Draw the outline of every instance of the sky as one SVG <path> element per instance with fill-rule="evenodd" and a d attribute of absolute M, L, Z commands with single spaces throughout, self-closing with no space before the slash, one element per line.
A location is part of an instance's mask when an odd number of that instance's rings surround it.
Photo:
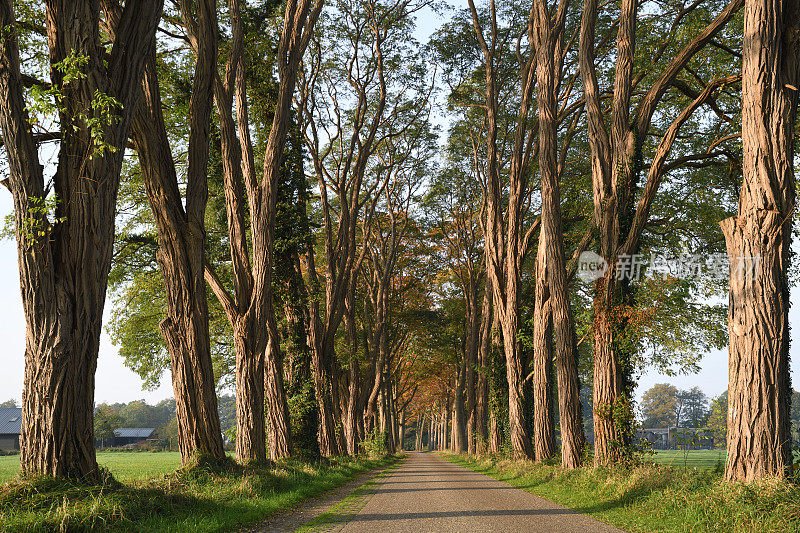
<path fill-rule="evenodd" d="M 13 240 L 0 240 L 0 356 L 0 401 L 13 398 L 19 401 L 21 397 L 24 369 L 25 327 L 20 295 L 16 248 Z M 126 402 L 141 399 L 153 404 L 172 395 L 169 373 L 165 373 L 160 387 L 152 391 L 142 390 L 142 380 L 124 365 L 124 361 L 112 343 L 104 327 L 101 341 L 97 372 L 95 397 L 96 403 Z M 645 368 L 638 381 L 637 397 L 656 383 L 670 383 L 679 388 L 700 387 L 710 398 L 719 394 L 727 389 L 727 350 L 716 350 L 705 354 L 699 364 L 699 372 L 691 375 L 667 376 Z M 420 22 L 416 38 L 424 42 L 442 21 L 435 16 L 424 13 L 419 18 Z M 0 186 L 0 222 L 12 211 L 11 195 L 6 189 Z M 800 376 L 800 349 L 795 342 L 791 349 L 791 371 L 796 383 Z M 790 311 L 790 322 L 794 331 L 800 331 L 800 308 L 796 307 Z M 450 0 L 451 5 L 466 6 L 466 0 Z M 800 296 L 800 290 L 796 289 L 792 291 L 792 300 L 797 301 Z M 110 297 L 107 301 L 106 319 L 111 306 Z"/>

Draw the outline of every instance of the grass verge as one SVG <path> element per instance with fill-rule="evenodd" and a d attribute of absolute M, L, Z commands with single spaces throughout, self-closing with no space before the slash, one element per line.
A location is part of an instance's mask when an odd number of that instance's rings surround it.
<path fill-rule="evenodd" d="M 800 531 L 800 487 L 775 480 L 754 485 L 722 483 L 721 473 L 715 469 L 694 470 L 650 464 L 627 468 L 583 468 L 568 472 L 553 464 L 540 464 L 497 458 L 442 454 L 449 461 L 506 482 L 514 486 L 628 531 L 637 532 L 665 531 L 773 532 Z"/>
<path fill-rule="evenodd" d="M 88 485 L 50 478 L 17 479 L 0 486 L 0 529 L 4 531 L 90 531 L 185 532 L 233 531 L 260 522 L 275 512 L 345 483 L 361 472 L 391 464 L 399 459 L 393 455 L 378 459 L 358 458 L 338 458 L 312 463 L 290 460 L 271 465 L 242 467 L 232 463 L 221 469 L 198 468 L 155 476 L 123 484 L 112 480 L 103 485 Z"/>

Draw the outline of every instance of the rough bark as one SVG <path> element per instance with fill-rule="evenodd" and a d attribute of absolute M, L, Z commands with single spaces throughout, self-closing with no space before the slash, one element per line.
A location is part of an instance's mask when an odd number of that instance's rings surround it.
<path fill-rule="evenodd" d="M 552 392 L 553 388 L 552 377 L 553 344 L 552 339 L 553 332 L 551 307 L 547 277 L 546 239 L 549 237 L 542 231 L 540 235 L 536 265 L 536 285 L 535 289 L 532 368 L 530 376 L 532 380 L 534 459 L 539 462 L 549 459 L 554 455 L 556 446 Z"/>
<path fill-rule="evenodd" d="M 562 448 L 562 467 L 573 468 L 580 466 L 581 450 L 583 443 L 583 434 L 575 332 L 575 327 L 568 296 L 563 234 L 560 206 L 560 194 L 558 169 L 557 104 L 556 97 L 562 74 L 562 44 L 564 23 L 569 0 L 561 0 L 555 18 L 551 18 L 546 0 L 535 0 L 535 24 L 534 41 L 537 51 L 537 99 L 539 126 L 539 162 L 542 204 L 540 244 L 537 278 L 536 308 L 539 308 L 539 294 L 544 288 L 545 283 L 540 283 L 539 277 L 545 278 L 548 298 L 547 305 L 555 336 L 555 354 L 557 365 L 559 408 Z"/>
<path fill-rule="evenodd" d="M 154 48 L 150 51 L 142 84 L 142 96 L 133 119 L 132 138 L 142 166 L 145 189 L 156 223 L 159 239 L 158 261 L 161 267 L 167 298 L 167 316 L 160 325 L 169 350 L 178 423 L 179 447 L 183 466 L 204 456 L 220 459 L 224 458 L 209 340 L 207 299 L 204 277 L 204 220 L 207 189 L 194 181 L 206 181 L 205 167 L 194 167 L 187 177 L 193 185 L 187 188 L 186 211 L 184 209 L 163 116 L 156 67 Z M 211 90 L 209 68 L 215 68 L 216 52 L 204 46 L 202 56 L 198 61 L 193 98 L 208 99 Z M 189 106 L 194 119 L 190 119 L 190 126 L 206 132 L 206 136 L 193 136 L 189 150 L 208 150 L 208 110 L 206 105 Z M 212 14 L 207 25 L 215 29 L 201 38 L 216 38 L 216 16 Z M 198 11 L 199 19 L 210 17 L 207 9 Z"/>
<path fill-rule="evenodd" d="M 528 123 L 534 83 L 535 55 L 531 53 L 520 61 L 519 109 L 512 126 L 513 148 L 509 157 L 507 194 L 501 184 L 498 139 L 498 91 L 496 75 L 499 46 L 495 3 L 490 4 L 490 42 L 486 40 L 479 16 L 473 0 L 468 0 L 476 37 L 483 56 L 483 66 L 485 74 L 486 142 L 486 184 L 485 239 L 486 268 L 494 293 L 494 307 L 501 326 L 506 362 L 506 374 L 509 390 L 509 431 L 513 454 L 519 458 L 533 458 L 533 448 L 525 422 L 522 389 L 524 376 L 523 359 L 517 335 L 519 329 L 521 265 L 527 243 L 523 228 L 528 187 L 525 170 L 531 154 L 531 143 L 527 142 L 529 131 Z M 528 20 L 528 34 L 532 32 L 532 19 Z"/>
<path fill-rule="evenodd" d="M 488 444 L 489 388 L 488 374 L 492 344 L 492 326 L 493 320 L 492 291 L 487 288 L 484 292 L 481 315 L 480 332 L 479 336 L 480 340 L 478 359 L 478 369 L 476 383 L 474 414 L 472 418 L 475 444 L 474 453 L 480 454 L 486 452 Z"/>
<path fill-rule="evenodd" d="M 264 359 L 254 345 L 253 334 L 247 323 L 243 321 L 238 327 L 234 327 L 234 347 L 236 354 L 236 370 L 235 374 L 236 388 L 236 417 L 237 423 L 236 452 L 237 460 L 243 464 L 254 462 L 264 462 L 266 458 L 266 438 L 264 402 L 264 386 L 265 380 Z"/>
<path fill-rule="evenodd" d="M 479 282 L 480 276 L 471 270 L 468 274 L 468 281 L 465 285 L 466 318 L 465 323 L 465 345 L 462 366 L 462 371 L 464 375 L 463 414 L 464 421 L 459 423 L 464 424 L 463 434 L 466 441 L 461 452 L 475 453 L 476 431 L 476 416 L 477 388 L 478 382 L 476 370 L 478 366 L 480 344 L 481 312 L 478 301 L 479 297 Z"/>
<path fill-rule="evenodd" d="M 404 451 L 404 444 L 406 429 L 406 413 L 404 409 L 400 413 L 398 421 L 398 442 L 397 451 L 401 452 Z"/>
<path fill-rule="evenodd" d="M 355 456 L 358 452 L 358 418 L 362 416 L 362 407 L 360 403 L 361 396 L 360 371 L 358 357 L 358 337 L 356 329 L 356 318 L 354 286 L 351 286 L 346 302 L 345 327 L 349 351 L 349 364 L 348 397 L 346 413 L 344 423 L 344 432 L 347 454 Z"/>
<path fill-rule="evenodd" d="M 268 450 L 270 459 L 274 460 L 290 456 L 294 451 L 294 445 L 292 439 L 291 422 L 283 374 L 283 355 L 278 343 L 278 335 L 274 334 L 269 336 L 265 356 L 264 368 L 265 386 L 265 399 L 269 424 L 267 425 L 268 441 Z"/>
<path fill-rule="evenodd" d="M 452 448 L 457 453 L 463 453 L 467 451 L 467 436 L 465 400 L 466 374 L 466 369 L 463 365 L 455 377 L 453 413 L 452 422 L 453 426 L 452 439 Z M 463 360 L 466 360 L 466 354 L 463 354 Z"/>
<path fill-rule="evenodd" d="M 51 225 L 42 209 L 47 193 L 35 143 L 25 107 L 14 13 L 10 0 L 0 1 L 0 24 L 5 32 L 0 47 L 0 121 L 9 164 L 8 186 L 13 197 L 21 292 L 26 324 L 26 338 L 21 455 L 22 473 L 81 477 L 94 480 L 99 477 L 94 448 L 93 419 L 95 373 L 107 283 L 112 254 L 116 200 L 122 162 L 147 51 L 151 48 L 163 4 L 159 1 L 128 1 L 121 15 L 109 57 L 100 38 L 100 5 L 98 1 L 78 3 L 50 0 L 46 4 L 52 85 L 65 95 L 58 115 L 62 131 L 57 169 L 53 179 L 53 189 L 59 198 L 54 214 L 57 221 Z M 101 128 L 105 147 L 97 154 L 82 114 L 91 111 L 91 103 L 97 91 L 116 99 L 123 107 L 110 111 L 118 120 Z M 85 77 L 65 84 L 63 74 L 54 66 L 73 53 L 86 57 Z"/>
<path fill-rule="evenodd" d="M 800 3 L 796 1 L 745 0 L 742 82 L 743 181 L 737 215 L 721 222 L 730 261 L 729 332 L 729 373 L 726 480 L 750 482 L 770 476 L 784 477 L 790 474 L 792 461 L 789 413 L 791 394 L 789 363 L 789 282 L 787 274 L 791 244 L 795 192 L 793 166 L 794 133 L 800 72 L 798 32 L 800 28 Z"/>

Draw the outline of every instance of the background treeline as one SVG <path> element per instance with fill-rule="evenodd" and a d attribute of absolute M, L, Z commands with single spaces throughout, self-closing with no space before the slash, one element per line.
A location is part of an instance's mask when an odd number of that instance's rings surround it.
<path fill-rule="evenodd" d="M 94 420 L 95 441 L 109 446 L 114 436 L 114 430 L 121 428 L 154 428 L 155 431 L 151 438 L 157 439 L 159 448 L 177 449 L 178 436 L 178 428 L 175 410 L 175 401 L 169 398 L 151 406 L 143 400 L 138 400 L 126 403 L 100 404 L 95 407 Z M 232 442 L 235 438 L 235 397 L 231 395 L 220 395 L 218 399 L 219 423 L 227 442 Z"/>

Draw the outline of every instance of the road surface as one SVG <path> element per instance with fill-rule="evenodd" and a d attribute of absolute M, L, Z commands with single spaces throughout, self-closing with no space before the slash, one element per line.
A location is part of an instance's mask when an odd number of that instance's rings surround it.
<path fill-rule="evenodd" d="M 346 509 L 339 511 L 339 518 L 315 531 L 339 531 L 348 533 L 377 532 L 407 532 L 412 533 L 435 532 L 544 532 L 549 533 L 572 532 L 620 532 L 620 530 L 489 477 L 450 463 L 433 454 L 412 453 L 400 467 L 378 478 L 376 483 Z"/>

